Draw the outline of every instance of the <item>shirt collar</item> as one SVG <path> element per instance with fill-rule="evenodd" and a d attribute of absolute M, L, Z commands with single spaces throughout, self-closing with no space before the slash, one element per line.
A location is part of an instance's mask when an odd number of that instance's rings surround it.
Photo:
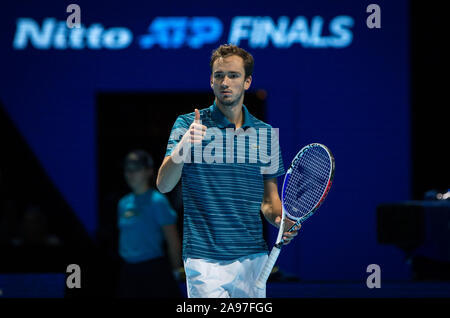
<path fill-rule="evenodd" d="M 227 127 L 235 128 L 235 125 L 229 121 L 218 107 L 216 104 L 216 101 L 214 101 L 213 105 L 210 106 L 210 109 L 212 118 L 215 122 L 219 128 L 229 128 Z M 244 122 L 242 126 L 242 128 L 253 127 L 254 123 L 248 110 L 244 104 L 243 103 L 242 107 L 244 118 Z"/>

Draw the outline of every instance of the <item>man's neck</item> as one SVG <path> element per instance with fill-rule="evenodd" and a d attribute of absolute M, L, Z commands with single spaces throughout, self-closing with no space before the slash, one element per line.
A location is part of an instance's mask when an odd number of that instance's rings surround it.
<path fill-rule="evenodd" d="M 242 110 L 243 109 L 242 105 L 243 105 L 242 101 L 237 104 L 233 106 L 226 106 L 222 105 L 216 98 L 216 104 L 219 109 L 228 120 L 229 121 L 235 125 L 236 129 L 241 128 L 244 122 L 244 114 Z"/>

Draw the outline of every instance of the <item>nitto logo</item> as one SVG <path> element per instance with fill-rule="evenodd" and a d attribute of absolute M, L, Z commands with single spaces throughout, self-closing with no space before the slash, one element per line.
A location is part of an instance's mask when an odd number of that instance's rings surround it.
<path fill-rule="evenodd" d="M 28 18 L 19 18 L 17 21 L 17 27 L 13 43 L 14 49 L 25 49 L 29 43 L 36 49 L 46 50 L 51 48 L 64 50 L 69 48 L 74 49 L 82 49 L 86 48 L 93 49 L 123 49 L 129 46 L 133 38 L 132 32 L 128 28 L 119 27 L 106 29 L 100 24 L 96 23 L 87 28 L 82 25 L 78 28 L 71 29 L 67 27 L 66 21 L 57 21 L 53 18 L 45 18 L 40 28 L 35 20 Z"/>
<path fill-rule="evenodd" d="M 276 24 L 271 17 L 238 16 L 232 19 L 227 42 L 238 45 L 243 41 L 248 41 L 248 45 L 252 48 L 264 48 L 270 45 L 276 48 L 289 48 L 296 44 L 306 48 L 326 48 L 331 47 L 342 48 L 351 44 L 353 37 L 351 29 L 355 23 L 351 16 L 338 16 L 332 19 L 328 25 L 329 35 L 324 35 L 326 24 L 321 16 L 315 16 L 310 21 L 305 17 L 301 16 L 294 18 L 291 24 L 289 17 L 279 17 Z M 22 50 L 30 46 L 40 50 L 55 49 L 59 50 L 72 49 L 76 50 L 89 49 L 101 49 L 116 50 L 129 48 L 134 38 L 132 31 L 125 27 L 119 27 L 105 28 L 101 23 L 94 23 L 87 27 L 81 24 L 79 28 L 67 28 L 67 21 L 58 21 L 53 18 L 45 18 L 40 26 L 33 18 L 18 18 L 13 43 L 13 49 Z M 218 17 L 157 17 L 149 24 L 148 33 L 137 37 L 137 43 L 140 49 L 150 49 L 156 47 L 164 49 L 177 49 L 186 47 L 193 49 L 199 49 L 206 45 L 219 42 L 223 34 L 223 23 Z"/>

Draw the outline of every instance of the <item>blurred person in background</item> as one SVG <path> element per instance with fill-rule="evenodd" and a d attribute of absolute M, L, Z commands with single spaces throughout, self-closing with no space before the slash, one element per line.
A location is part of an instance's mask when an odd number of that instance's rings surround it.
<path fill-rule="evenodd" d="M 164 195 L 155 190 L 153 186 L 153 161 L 150 155 L 144 150 L 134 150 L 127 155 L 124 162 L 124 173 L 125 179 L 132 192 L 121 198 L 118 204 L 119 254 L 123 261 L 120 272 L 117 296 L 122 297 L 143 298 L 166 297 L 182 297 L 176 282 L 176 274 L 182 272 L 181 243 L 177 228 L 177 215 Z M 167 247 L 167 256 L 164 250 L 165 242 Z"/>
<path fill-rule="evenodd" d="M 19 226 L 19 235 L 13 238 L 12 242 L 14 246 L 39 247 L 57 247 L 62 245 L 63 243 L 59 237 L 51 233 L 50 232 L 48 218 L 45 213 L 43 213 L 38 205 L 33 204 L 29 204 L 25 211 Z"/>

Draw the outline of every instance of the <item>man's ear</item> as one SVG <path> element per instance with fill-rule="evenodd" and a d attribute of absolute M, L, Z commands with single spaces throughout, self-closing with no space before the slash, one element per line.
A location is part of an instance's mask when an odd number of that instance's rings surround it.
<path fill-rule="evenodd" d="M 210 80 L 210 87 L 213 88 L 213 76 L 211 73 Z"/>
<path fill-rule="evenodd" d="M 248 90 L 250 87 L 252 81 L 252 77 L 251 75 L 249 76 L 246 78 L 245 77 L 244 86 L 245 90 Z"/>

